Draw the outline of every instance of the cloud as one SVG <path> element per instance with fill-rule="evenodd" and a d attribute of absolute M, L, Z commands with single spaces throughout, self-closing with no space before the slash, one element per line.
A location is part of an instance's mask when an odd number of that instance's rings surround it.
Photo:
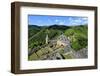
<path fill-rule="evenodd" d="M 89 20 L 88 19 L 87 17 L 85 17 L 81 19 L 85 20 Z"/>
<path fill-rule="evenodd" d="M 69 23 L 67 24 L 72 25 L 78 25 L 87 24 L 88 22 L 88 18 L 86 17 L 71 17 L 67 20 L 69 20 Z"/>
<path fill-rule="evenodd" d="M 58 23 L 60 24 L 58 25 L 64 25 L 66 23 L 63 21 Z"/>
<path fill-rule="evenodd" d="M 59 22 L 58 18 L 57 20 L 56 18 L 55 22 Z"/>

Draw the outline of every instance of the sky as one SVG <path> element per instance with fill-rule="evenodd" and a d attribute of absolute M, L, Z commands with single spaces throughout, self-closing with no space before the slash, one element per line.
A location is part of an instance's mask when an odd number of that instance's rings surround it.
<path fill-rule="evenodd" d="M 88 24 L 88 18 L 86 17 L 82 17 L 78 16 L 80 17 L 76 16 L 57 16 L 43 15 L 28 15 L 28 25 L 35 25 L 42 26 L 46 26 L 55 25 L 53 24 L 61 25 L 72 26 L 81 25 Z"/>

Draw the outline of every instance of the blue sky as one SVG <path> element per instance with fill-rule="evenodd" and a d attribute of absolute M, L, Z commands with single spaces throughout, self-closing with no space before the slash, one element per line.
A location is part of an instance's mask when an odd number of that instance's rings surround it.
<path fill-rule="evenodd" d="M 55 25 L 53 24 L 61 25 L 72 26 L 79 25 L 88 24 L 88 18 L 86 17 L 70 16 L 57 16 L 43 15 L 28 15 L 28 25 L 35 25 L 42 26 L 46 26 Z"/>

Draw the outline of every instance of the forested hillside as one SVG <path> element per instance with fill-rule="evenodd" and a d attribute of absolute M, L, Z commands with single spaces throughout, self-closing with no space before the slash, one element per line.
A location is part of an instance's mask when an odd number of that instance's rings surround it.
<path fill-rule="evenodd" d="M 44 26 L 32 25 L 28 25 L 28 50 L 32 50 L 34 48 L 42 45 L 46 43 L 45 42 L 46 34 L 48 34 L 49 40 L 55 39 L 56 38 L 60 35 L 61 35 L 62 32 L 67 38 L 68 36 L 68 40 L 69 39 L 71 43 L 71 47 L 76 51 L 81 50 L 79 49 L 85 48 L 88 44 L 87 45 L 88 37 L 88 29 L 87 25 L 83 25 L 73 26 L 57 25 Z"/>

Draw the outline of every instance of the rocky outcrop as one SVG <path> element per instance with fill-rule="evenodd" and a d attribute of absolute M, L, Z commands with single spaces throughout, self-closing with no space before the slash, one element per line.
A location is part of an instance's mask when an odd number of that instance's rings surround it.
<path fill-rule="evenodd" d="M 86 48 L 88 47 L 84 48 L 75 53 L 75 57 L 78 58 L 87 58 L 88 56 L 88 48 Z"/>

